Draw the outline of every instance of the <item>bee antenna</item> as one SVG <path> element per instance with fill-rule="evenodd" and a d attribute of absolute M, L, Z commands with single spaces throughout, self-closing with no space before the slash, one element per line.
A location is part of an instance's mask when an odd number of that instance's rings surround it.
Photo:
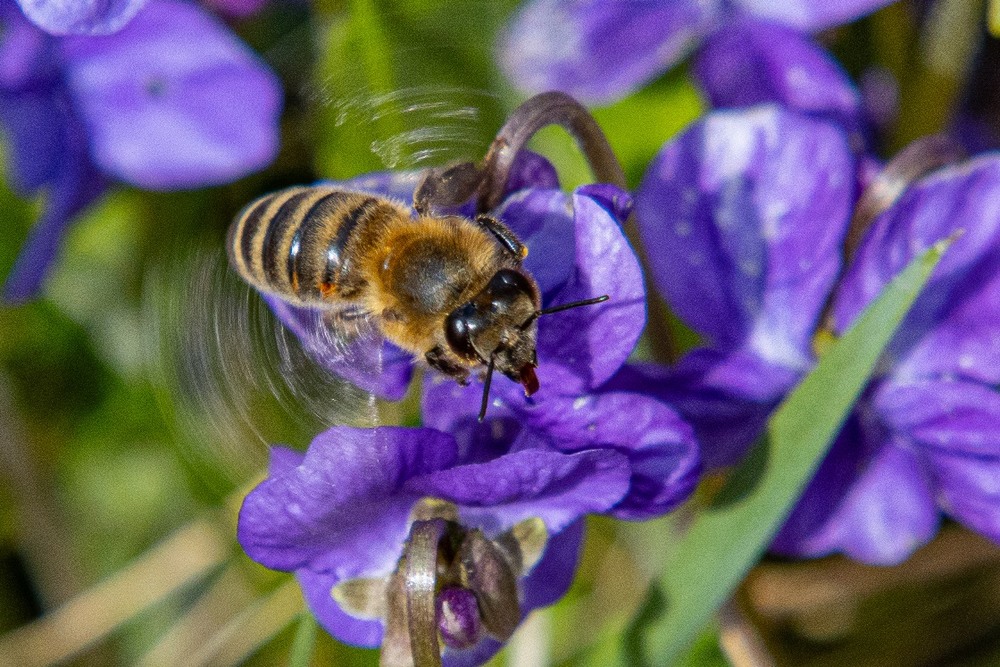
<path fill-rule="evenodd" d="M 495 353 L 490 356 L 485 379 L 483 393 L 480 410 L 478 416 L 478 420 L 481 424 L 484 420 L 488 405 L 489 394 L 494 367 L 495 359 Z"/>
<path fill-rule="evenodd" d="M 572 302 L 535 311 L 520 328 L 525 329 L 533 323 L 538 317 L 578 307 L 592 305 L 608 301 L 610 295 L 603 295 L 598 297 Z"/>

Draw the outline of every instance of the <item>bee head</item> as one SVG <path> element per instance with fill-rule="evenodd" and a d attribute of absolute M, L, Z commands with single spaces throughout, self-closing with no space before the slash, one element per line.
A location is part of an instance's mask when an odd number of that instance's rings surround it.
<path fill-rule="evenodd" d="M 537 365 L 536 350 L 537 325 L 535 321 L 539 311 L 540 296 L 534 281 L 523 272 L 513 269 L 502 269 L 496 273 L 484 289 L 470 301 L 452 311 L 445 321 L 445 334 L 448 345 L 456 354 L 471 361 L 479 361 L 522 384 L 527 396 L 533 394 L 539 386 L 534 370 Z"/>

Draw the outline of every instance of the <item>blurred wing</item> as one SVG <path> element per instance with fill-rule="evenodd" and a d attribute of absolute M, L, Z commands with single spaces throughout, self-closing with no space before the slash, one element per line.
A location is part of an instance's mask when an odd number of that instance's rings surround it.
<path fill-rule="evenodd" d="M 379 377 L 382 350 L 360 333 L 348 337 L 324 321 L 322 311 L 314 311 L 302 322 L 316 324 L 305 342 L 285 325 L 259 296 L 230 270 L 221 253 L 198 248 L 151 272 L 147 280 L 145 316 L 156 341 L 150 348 L 150 370 L 165 412 L 174 425 L 183 455 L 211 482 L 233 485 L 255 478 L 267 465 L 269 444 L 281 442 L 304 446 L 320 431 L 333 424 L 373 425 L 379 422 L 379 406 L 373 394 L 336 372 L 344 366 L 364 377 Z"/>

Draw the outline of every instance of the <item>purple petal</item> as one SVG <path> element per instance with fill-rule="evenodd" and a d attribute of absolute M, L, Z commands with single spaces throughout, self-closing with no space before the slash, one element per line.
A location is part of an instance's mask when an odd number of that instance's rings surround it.
<path fill-rule="evenodd" d="M 789 389 L 797 383 L 801 375 L 794 370 L 771 364 L 755 355 L 739 352 L 724 354 L 708 349 L 697 349 L 688 354 L 669 372 L 661 373 L 655 393 L 672 404 L 694 428 L 700 445 L 705 466 L 712 469 L 733 465 L 741 459 L 762 433 L 768 417 Z"/>
<path fill-rule="evenodd" d="M 272 446 L 269 453 L 268 477 L 277 477 L 290 473 L 293 469 L 302 464 L 305 457 L 304 453 L 293 449 L 282 446 Z"/>
<path fill-rule="evenodd" d="M 95 160 L 102 169 L 123 180 L 150 189 L 188 188 L 228 182 L 266 166 L 277 154 L 282 94 L 279 80 L 257 57 L 224 26 L 197 6 L 176 0 L 153 0 L 125 29 L 102 39 L 68 38 L 62 41 L 66 81 L 88 128 Z"/>
<path fill-rule="evenodd" d="M 31 21 L 50 34 L 59 35 L 106 35 L 118 31 L 136 15 L 146 4 L 146 0 L 77 0 L 70 2 L 54 2 L 46 0 L 17 0 L 23 12 Z"/>
<path fill-rule="evenodd" d="M 52 56 L 55 40 L 32 24 L 17 7 L 9 3 L 4 3 L 0 9 L 0 88 L 8 92 L 21 91 L 27 86 L 43 84 L 47 81 L 50 85 L 54 85 L 57 76 L 56 61 Z"/>
<path fill-rule="evenodd" d="M 29 196 L 46 184 L 57 180 L 60 173 L 66 171 L 66 158 L 79 159 L 86 155 L 85 138 L 73 117 L 69 101 L 55 88 L 38 88 L 15 93 L 0 93 L 0 120 L 8 143 L 11 166 L 10 173 L 11 185 L 23 196 Z"/>
<path fill-rule="evenodd" d="M 528 150 L 522 150 L 516 155 L 509 174 L 505 190 L 510 194 L 526 188 L 556 189 L 560 187 L 558 176 L 554 166 L 543 156 Z"/>
<path fill-rule="evenodd" d="M 658 516 L 674 508 L 690 495 L 697 483 L 701 470 L 699 451 L 691 428 L 667 403 L 637 392 L 613 391 L 575 397 L 556 397 L 537 400 L 518 411 L 529 428 L 541 431 L 561 451 L 604 449 L 616 451 L 628 458 L 631 472 L 628 494 L 608 513 L 618 518 L 633 520 Z"/>
<path fill-rule="evenodd" d="M 543 316 L 539 322 L 538 345 L 539 368 L 547 375 L 560 377 L 557 383 L 549 382 L 550 391 L 564 395 L 573 395 L 598 387 L 614 375 L 632 351 L 645 324 L 645 290 L 641 268 L 635 254 L 617 221 L 594 199 L 578 193 L 572 197 L 575 226 L 575 271 L 568 282 L 542 304 L 549 307 L 604 295 L 611 297 L 607 302 Z"/>
<path fill-rule="evenodd" d="M 694 72 L 714 107 L 745 107 L 768 102 L 780 103 L 788 108 L 812 114 L 828 116 L 850 130 L 860 128 L 861 108 L 860 95 L 838 63 L 826 52 L 806 37 L 788 27 L 762 21 L 736 21 L 726 25 L 712 34 L 696 58 Z"/>
<path fill-rule="evenodd" d="M 342 579 L 334 574 L 314 571 L 308 568 L 303 568 L 296 571 L 296 577 L 301 587 L 309 608 L 323 628 L 340 641 L 357 646 L 375 648 L 381 644 L 384 631 L 384 624 L 381 619 L 361 619 L 344 612 L 332 597 L 331 591 Z"/>
<path fill-rule="evenodd" d="M 1000 383 L 1000 347 L 995 344 L 996 322 L 1000 321 L 1000 221 L 995 204 L 1000 198 L 1000 158 L 990 154 L 961 165 L 943 168 L 911 186 L 890 209 L 877 219 L 862 244 L 837 293 L 834 312 L 838 330 L 843 331 L 909 261 L 932 244 L 962 229 L 964 233 L 950 246 L 890 347 L 888 358 L 898 361 L 894 373 L 899 382 L 948 373 L 992 384 Z"/>
<path fill-rule="evenodd" d="M 455 443 L 448 435 L 428 429 L 335 427 L 316 436 L 299 466 L 265 480 L 246 496 L 239 516 L 238 541 L 252 558 L 273 569 L 292 570 L 307 567 L 315 571 L 332 573 L 337 580 L 385 574 L 394 568 L 407 535 L 409 512 L 420 496 L 405 486 L 408 479 L 453 465 L 456 456 Z"/>
<path fill-rule="evenodd" d="M 637 2 L 619 1 L 598 3 L 575 0 L 533 0 L 524 5 L 510 23 L 498 43 L 500 66 L 517 87 L 531 94 L 558 89 L 587 102 L 607 102 L 623 96 L 666 70 L 687 54 L 708 30 L 718 11 L 715 0 L 672 0 L 660 2 Z"/>
<path fill-rule="evenodd" d="M 623 225 L 634 208 L 634 200 L 630 195 L 614 185 L 603 183 L 597 183 L 583 186 L 576 190 L 576 194 L 588 197 L 600 203 L 604 209 Z"/>
<path fill-rule="evenodd" d="M 105 182 L 87 158 L 86 138 L 63 98 L 55 93 L 50 97 L 26 93 L 12 98 L 11 103 L 0 95 L 0 118 L 11 133 L 19 185 L 31 189 L 47 184 L 49 190 L 43 213 L 31 230 L 4 284 L 3 299 L 10 303 L 20 303 L 36 296 L 58 251 L 66 228 L 75 216 L 90 204 L 103 192 Z M 44 119 L 45 128 L 38 125 L 39 119 Z M 48 114 L 40 117 L 33 113 Z"/>
<path fill-rule="evenodd" d="M 528 518 L 541 517 L 551 533 L 558 532 L 586 514 L 604 512 L 616 504 L 628 490 L 630 471 L 628 459 L 612 451 L 591 451 L 569 454 L 529 447 L 484 463 L 462 465 L 431 473 L 409 481 L 404 489 L 419 496 L 430 496 L 452 501 L 458 505 L 463 524 L 483 528 L 489 535 L 495 535 Z"/>
<path fill-rule="evenodd" d="M 813 521 L 799 519 L 790 525 L 813 528 L 803 534 L 795 534 L 786 526 L 774 548 L 778 553 L 803 557 L 816 557 L 836 552 L 842 552 L 854 559 L 869 564 L 890 565 L 902 562 L 916 549 L 930 540 L 937 531 L 939 519 L 931 484 L 921 460 L 908 449 L 905 443 L 889 440 L 866 443 L 864 449 L 873 452 L 867 461 L 856 455 L 842 455 L 837 467 L 827 467 L 824 474 L 840 474 L 844 469 L 854 473 L 853 481 L 845 492 L 839 493 L 839 480 L 813 480 L 812 493 L 807 492 L 796 511 L 817 517 L 828 511 L 827 519 L 818 526 L 809 526 Z M 819 505 L 803 509 L 803 503 Z"/>
<path fill-rule="evenodd" d="M 585 522 L 581 519 L 568 526 L 557 535 L 551 536 L 541 559 L 530 572 L 523 582 L 524 600 L 521 608 L 526 613 L 536 608 L 553 604 L 561 598 L 569 588 L 576 571 L 583 543 Z"/>
<path fill-rule="evenodd" d="M 575 263 L 574 230 L 574 220 L 567 196 L 558 189 L 532 189 L 522 190 L 508 197 L 496 211 L 497 215 L 515 232 L 530 251 L 523 266 L 534 276 L 544 297 L 552 294 L 569 279 Z"/>
<path fill-rule="evenodd" d="M 411 380 L 413 369 L 412 356 L 405 351 L 386 341 L 374 330 L 368 335 L 346 337 L 326 320 L 324 310 L 296 307 L 272 295 L 264 295 L 264 299 L 281 323 L 295 335 L 311 359 L 331 373 L 347 380 L 364 390 L 388 400 L 400 400 L 405 394 Z"/>
<path fill-rule="evenodd" d="M 938 451 L 928 451 L 932 469 L 932 474 L 937 484 L 939 497 L 944 511 L 968 527 L 996 542 L 1000 542 L 1000 456 L 977 456 L 956 452 Z"/>
<path fill-rule="evenodd" d="M 882 422 L 901 437 L 928 450 L 939 450 L 944 454 L 963 454 L 973 456 L 1000 456 L 1000 396 L 995 389 L 978 383 L 951 379 L 924 381 L 905 385 L 888 384 L 879 390 L 874 403 Z"/>
<path fill-rule="evenodd" d="M 423 385 L 422 400 L 423 425 L 451 434 L 457 441 L 460 461 L 471 463 L 486 461 L 507 453 L 523 427 L 521 418 L 502 401 L 495 401 L 490 404 L 485 420 L 481 423 L 477 419 L 482 397 L 483 384 L 476 382 L 464 387 L 448 379 L 426 373 Z M 494 383 L 501 379 L 496 377 Z"/>
<path fill-rule="evenodd" d="M 768 105 L 747 111 L 714 112 L 664 147 L 645 176 L 636 196 L 636 211 L 655 280 L 677 314 L 721 351 L 746 347 L 773 364 L 805 369 L 811 361 L 810 339 L 817 318 L 838 271 L 841 241 L 851 212 L 854 183 L 854 165 L 843 134 L 831 125 Z"/>
<path fill-rule="evenodd" d="M 343 187 L 345 189 L 370 193 L 389 197 L 402 202 L 408 206 L 412 205 L 413 199 L 413 192 L 422 179 L 422 171 L 384 171 L 369 173 L 343 181 L 325 181 L 321 184 Z"/>
<path fill-rule="evenodd" d="M 775 21 L 800 30 L 809 31 L 816 31 L 850 22 L 893 2 L 895 0 L 829 0 L 825 2 L 780 2 L 773 0 L 733 0 L 733 4 L 747 13 Z"/>

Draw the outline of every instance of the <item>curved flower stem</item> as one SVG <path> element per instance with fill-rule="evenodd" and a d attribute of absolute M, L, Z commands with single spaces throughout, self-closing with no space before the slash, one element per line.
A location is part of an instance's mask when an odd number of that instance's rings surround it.
<path fill-rule="evenodd" d="M 602 130 L 588 110 L 579 102 L 565 93 L 554 91 L 534 96 L 515 109 L 497 135 L 483 161 L 484 184 L 480 197 L 480 209 L 491 210 L 502 200 L 510 172 L 516 156 L 539 130 L 550 125 L 561 125 L 577 142 L 598 182 L 613 184 L 623 189 L 627 189 L 624 173 Z"/>
<path fill-rule="evenodd" d="M 959 161 L 965 157 L 963 149 L 951 138 L 942 134 L 935 134 L 914 141 L 896 155 L 874 178 L 863 191 L 856 204 L 844 241 L 840 274 L 824 305 L 817 333 L 833 334 L 834 328 L 832 308 L 836 287 L 846 274 L 865 235 L 875 220 L 898 200 L 912 183 L 924 176 L 942 167 Z"/>
<path fill-rule="evenodd" d="M 945 135 L 937 134 L 924 137 L 913 142 L 901 151 L 882 169 L 865 189 L 857 202 L 844 243 L 843 256 L 845 268 L 849 265 L 862 239 L 874 220 L 895 203 L 913 182 L 937 169 L 965 158 L 964 150 L 952 139 Z"/>
<path fill-rule="evenodd" d="M 413 662 L 416 667 L 440 667 L 441 661 L 436 614 L 435 598 L 437 577 L 438 546 L 447 526 L 444 520 L 414 521 L 406 550 L 405 587 L 409 635 Z"/>

